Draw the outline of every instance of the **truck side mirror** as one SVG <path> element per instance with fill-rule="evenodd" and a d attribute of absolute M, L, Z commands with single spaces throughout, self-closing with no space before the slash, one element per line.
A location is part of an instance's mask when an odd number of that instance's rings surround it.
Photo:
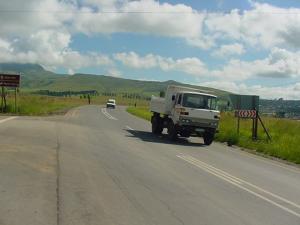
<path fill-rule="evenodd" d="M 172 95 L 172 101 L 176 100 L 175 99 L 175 95 Z"/>

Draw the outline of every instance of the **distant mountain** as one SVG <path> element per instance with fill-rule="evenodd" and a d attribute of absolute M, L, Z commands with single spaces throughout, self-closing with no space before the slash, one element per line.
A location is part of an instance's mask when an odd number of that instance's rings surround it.
<path fill-rule="evenodd" d="M 5 63 L 0 63 L 0 72 L 4 72 L 19 73 L 21 74 L 21 87 L 24 89 L 32 89 L 36 90 L 40 88 L 41 87 L 45 87 L 51 84 L 56 80 L 62 77 L 68 75 L 59 75 L 55 73 L 46 70 L 41 66 L 37 64 L 31 64 Z"/>
<path fill-rule="evenodd" d="M 43 72 L 45 71 L 43 67 L 37 64 L 33 64 L 27 63 L 27 64 L 9 63 L 0 63 L 0 71 L 15 72 L 19 73 L 36 72 Z"/>
<path fill-rule="evenodd" d="M 171 80 L 163 82 L 153 81 L 145 81 L 119 78 L 103 75 L 81 74 L 70 75 L 62 74 L 57 74 L 46 70 L 41 66 L 37 64 L 27 64 L 5 63 L 0 63 L 0 72 L 14 72 L 21 73 L 21 87 L 27 91 L 45 90 L 56 91 L 70 91 L 96 90 L 99 92 L 117 92 L 138 93 L 146 95 L 158 94 L 160 91 L 165 90 L 168 85 L 183 85 L 203 90 L 217 95 L 222 98 L 227 99 L 228 95 L 228 92 L 211 88 L 185 84 Z"/>

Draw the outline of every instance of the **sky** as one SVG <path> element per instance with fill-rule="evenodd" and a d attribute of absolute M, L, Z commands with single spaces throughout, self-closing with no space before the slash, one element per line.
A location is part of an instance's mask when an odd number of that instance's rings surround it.
<path fill-rule="evenodd" d="M 38 63 L 48 70 L 71 75 L 78 73 L 102 74 L 118 77 L 143 80 L 156 80 L 160 81 L 173 80 L 186 83 L 217 88 L 241 94 L 253 94 L 270 99 L 282 98 L 287 99 L 300 99 L 300 0 L 294 0 L 185 0 L 122 0 L 12 0 L 0 2 L 0 62 Z"/>

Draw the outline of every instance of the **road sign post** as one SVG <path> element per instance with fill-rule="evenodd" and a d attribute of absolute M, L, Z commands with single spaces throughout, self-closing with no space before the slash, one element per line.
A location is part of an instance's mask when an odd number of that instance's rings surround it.
<path fill-rule="evenodd" d="M 239 133 L 240 127 L 240 120 L 241 118 L 245 118 L 252 119 L 252 138 L 253 140 L 257 140 L 258 136 L 258 121 L 260 122 L 264 130 L 267 135 L 269 141 L 271 141 L 271 137 L 266 128 L 262 120 L 259 115 L 259 96 L 245 95 L 230 95 L 230 99 L 234 109 L 236 110 L 235 113 L 235 117 L 237 117 L 237 133 Z"/>
<path fill-rule="evenodd" d="M 254 139 L 257 140 L 258 134 L 258 115 L 257 113 L 255 120 L 254 118 L 255 122 L 255 126 L 254 135 Z"/>
<path fill-rule="evenodd" d="M 230 95 L 231 102 L 235 110 L 235 116 L 237 117 L 238 123 L 237 121 L 238 127 L 237 129 L 239 134 L 240 124 L 240 120 L 241 118 L 246 119 L 252 119 L 252 139 L 255 140 L 257 139 L 257 130 L 258 126 L 257 126 L 259 107 L 259 96 L 251 95 Z"/>
<path fill-rule="evenodd" d="M 11 87 L 16 88 L 20 86 L 20 75 L 18 74 L 1 74 L 0 72 L 0 86 L 3 87 Z"/>
<path fill-rule="evenodd" d="M 15 90 L 15 113 L 17 113 L 17 89 L 20 85 L 20 74 L 12 74 L 0 73 L 0 86 L 2 90 L 1 95 L 1 112 L 3 112 L 5 111 L 7 107 L 6 102 L 6 98 L 5 87 L 10 88 L 14 88 Z"/>
<path fill-rule="evenodd" d="M 5 96 L 3 95 L 5 95 L 4 91 L 4 87 L 1 87 L 1 111 L 3 114 L 4 110 L 5 106 L 4 108 L 4 102 Z"/>
<path fill-rule="evenodd" d="M 15 108 L 14 106 L 15 110 L 15 113 L 17 113 L 17 88 L 15 88 L 15 94 L 14 92 L 15 96 Z"/>
<path fill-rule="evenodd" d="M 242 118 L 256 118 L 257 112 L 256 110 L 237 110 L 235 114 L 237 116 L 235 117 Z"/>
<path fill-rule="evenodd" d="M 236 110 L 235 112 L 235 116 L 236 116 L 238 121 L 238 125 L 237 130 L 239 134 L 240 120 L 240 118 L 244 118 L 245 119 L 249 118 L 252 119 L 252 137 L 255 141 L 257 138 L 257 118 L 258 112 L 255 110 Z"/>
<path fill-rule="evenodd" d="M 240 117 L 238 117 L 237 122 L 237 132 L 239 135 L 240 127 Z"/>

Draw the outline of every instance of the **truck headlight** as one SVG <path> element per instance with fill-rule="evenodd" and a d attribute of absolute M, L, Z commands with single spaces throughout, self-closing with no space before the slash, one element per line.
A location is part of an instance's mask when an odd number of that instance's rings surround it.
<path fill-rule="evenodd" d="M 220 115 L 215 115 L 214 118 L 219 120 L 220 119 Z"/>
<path fill-rule="evenodd" d="M 190 120 L 188 119 L 182 119 L 180 120 L 184 123 L 190 123 Z"/>

